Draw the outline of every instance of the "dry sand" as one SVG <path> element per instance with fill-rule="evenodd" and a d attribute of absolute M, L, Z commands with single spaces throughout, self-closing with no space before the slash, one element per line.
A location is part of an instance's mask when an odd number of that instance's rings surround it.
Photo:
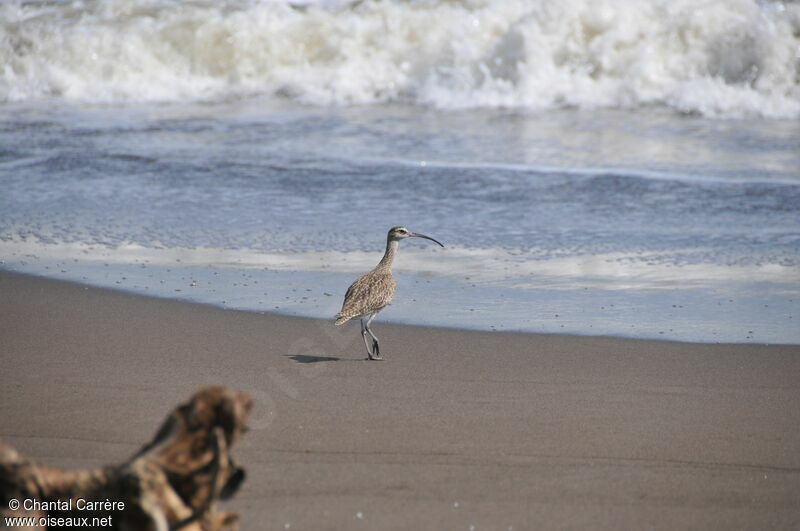
<path fill-rule="evenodd" d="M 387 362 L 366 362 L 357 324 L 334 328 L 331 322 L 233 311 L 139 296 L 2 272 L 0 278 L 3 309 L 0 318 L 0 438 L 28 456 L 58 467 L 91 467 L 125 459 L 151 437 L 167 412 L 202 384 L 217 383 L 251 392 L 257 402 L 250 431 L 235 452 L 250 474 L 243 489 L 225 508 L 242 511 L 243 529 L 561 529 L 800 529 L 800 346 L 708 345 L 588 337 L 472 332 L 374 323 Z"/>

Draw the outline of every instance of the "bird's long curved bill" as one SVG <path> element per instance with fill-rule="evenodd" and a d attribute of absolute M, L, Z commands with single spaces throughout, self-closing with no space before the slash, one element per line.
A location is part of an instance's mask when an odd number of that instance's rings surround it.
<path fill-rule="evenodd" d="M 411 233 L 410 236 L 413 237 L 417 237 L 427 239 L 432 241 L 436 243 L 442 247 L 444 247 L 444 245 L 435 239 L 425 235 L 417 233 Z"/>

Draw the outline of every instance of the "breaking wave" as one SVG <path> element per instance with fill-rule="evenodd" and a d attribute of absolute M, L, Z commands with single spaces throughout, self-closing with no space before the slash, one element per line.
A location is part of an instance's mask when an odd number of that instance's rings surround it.
<path fill-rule="evenodd" d="M 747 0 L 627 0 L 445 1 L 283 2 L 246 0 L 85 0 L 77 2 L 19 2 L 0 5 L 0 101 L 8 103 L 56 99 L 81 102 L 136 102 L 215 101 L 264 96 L 290 99 L 312 105 L 345 105 L 402 102 L 447 109 L 493 107 L 530 110 L 570 107 L 586 108 L 659 106 L 710 117 L 800 118 L 800 3 Z"/>

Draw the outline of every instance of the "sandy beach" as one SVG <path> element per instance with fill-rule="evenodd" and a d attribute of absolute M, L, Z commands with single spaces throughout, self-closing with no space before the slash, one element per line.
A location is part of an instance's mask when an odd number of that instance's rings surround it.
<path fill-rule="evenodd" d="M 4 272 L 0 284 L 4 307 L 0 317 L 2 348 L 0 439 L 27 455 L 55 467 L 91 467 L 124 460 L 150 438 L 169 410 L 202 384 L 215 383 L 250 392 L 256 401 L 251 430 L 235 451 L 249 475 L 243 489 L 224 509 L 240 510 L 244 529 L 798 529 L 800 521 L 800 346 L 691 344 L 590 337 L 475 332 L 375 324 L 387 361 L 366 363 L 357 325 L 333 328 L 332 322 L 235 311 L 134 295 Z"/>

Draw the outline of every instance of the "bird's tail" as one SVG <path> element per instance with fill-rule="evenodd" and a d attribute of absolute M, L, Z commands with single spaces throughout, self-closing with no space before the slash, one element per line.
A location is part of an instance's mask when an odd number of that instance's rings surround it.
<path fill-rule="evenodd" d="M 336 326 L 344 324 L 352 318 L 353 317 L 348 315 L 342 314 L 341 312 L 334 315 L 335 319 L 336 319 L 334 323 Z"/>

